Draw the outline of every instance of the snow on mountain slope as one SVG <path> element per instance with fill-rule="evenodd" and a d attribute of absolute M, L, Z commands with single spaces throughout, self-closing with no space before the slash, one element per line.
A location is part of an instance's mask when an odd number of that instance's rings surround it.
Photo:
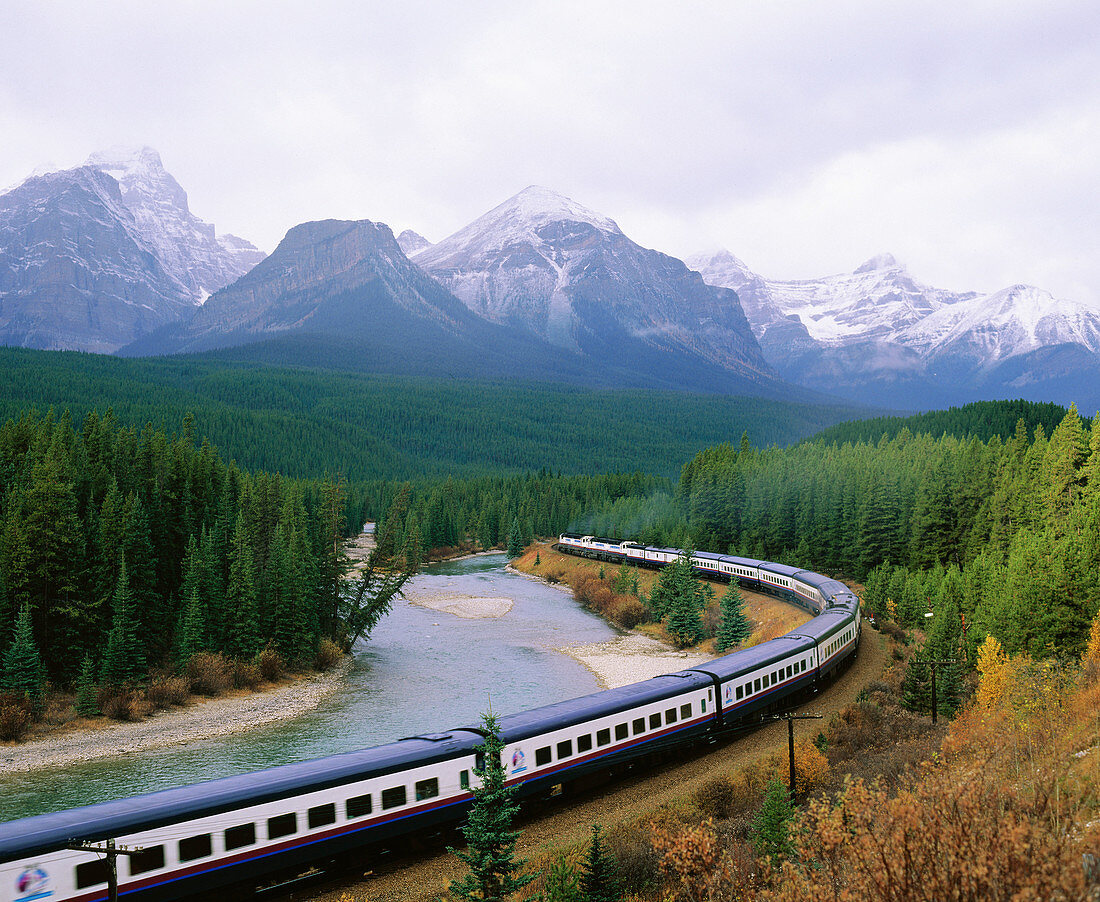
<path fill-rule="evenodd" d="M 245 240 L 228 234 L 217 237 L 215 227 L 191 214 L 186 193 L 173 176 L 164 169 L 159 153 L 152 148 L 119 146 L 91 154 L 85 164 L 103 171 L 117 180 L 124 200 L 142 232 L 147 243 L 166 268 L 188 291 L 196 303 L 238 278 L 264 258 L 264 254 Z"/>
<path fill-rule="evenodd" d="M 80 167 L 28 179 L 16 188 L 0 196 L 0 344 L 39 348 L 111 352 L 135 337 L 183 316 L 194 304 L 184 286 L 160 263 L 112 177 L 93 167 Z"/>
<path fill-rule="evenodd" d="M 1100 353 L 1100 309 L 1075 302 L 1056 299 L 1047 291 L 1029 285 L 1015 285 L 997 292 L 938 310 L 907 328 L 899 337 L 900 341 L 930 358 L 959 357 L 984 367 L 1043 348 L 1061 345 L 1078 345 L 1094 353 Z"/>
<path fill-rule="evenodd" d="M 757 336 L 781 320 L 796 316 L 806 328 L 811 338 L 823 344 L 846 344 L 858 340 L 896 340 L 902 331 L 939 309 L 976 297 L 975 293 L 955 293 L 930 287 L 914 280 L 903 265 L 888 254 L 881 254 L 864 263 L 854 271 L 811 280 L 766 280 L 755 275 L 729 252 L 691 257 L 688 262 L 700 271 L 708 283 L 737 290 Z"/>
<path fill-rule="evenodd" d="M 611 219 L 549 189 L 532 185 L 415 257 L 416 263 L 447 287 L 473 311 L 493 321 L 522 328 L 559 347 L 592 357 L 623 360 L 645 348 L 647 353 L 660 352 L 655 359 L 684 363 L 766 380 L 773 379 L 733 292 L 709 287 L 680 260 L 634 244 Z"/>

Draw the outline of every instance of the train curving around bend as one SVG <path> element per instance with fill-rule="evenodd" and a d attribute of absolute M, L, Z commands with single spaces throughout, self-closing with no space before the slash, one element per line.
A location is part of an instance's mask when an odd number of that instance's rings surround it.
<path fill-rule="evenodd" d="M 354 859 L 362 868 L 372 850 L 393 848 L 462 819 L 470 806 L 483 733 L 476 725 L 404 739 L 382 746 L 0 824 L 0 900 L 105 900 L 109 870 L 103 854 L 69 848 L 79 843 L 112 841 L 139 852 L 118 857 L 118 896 L 135 900 L 231 897 Z M 584 784 L 646 757 L 659 757 L 740 730 L 814 692 L 856 653 L 861 633 L 860 600 L 846 585 L 832 578 L 786 565 L 697 551 L 690 556 L 695 571 L 708 577 L 739 581 L 745 588 L 766 592 L 807 608 L 815 617 L 788 634 L 680 672 L 499 718 L 507 778 L 520 798 L 545 797 L 583 788 Z M 659 568 L 676 559 L 680 550 L 563 533 L 557 548 L 569 554 Z"/>

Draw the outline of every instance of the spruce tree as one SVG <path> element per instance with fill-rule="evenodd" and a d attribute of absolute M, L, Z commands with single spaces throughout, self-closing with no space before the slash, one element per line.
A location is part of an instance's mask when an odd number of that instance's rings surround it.
<path fill-rule="evenodd" d="M 516 875 L 525 861 L 514 859 L 515 844 L 520 832 L 512 829 L 513 820 L 520 807 L 514 800 L 514 788 L 506 786 L 506 773 L 501 757 L 503 746 L 497 718 L 491 712 L 482 716 L 485 740 L 478 748 L 483 760 L 483 767 L 474 770 L 479 782 L 473 791 L 473 805 L 461 831 L 468 845 L 465 850 L 448 849 L 469 866 L 469 872 L 460 880 L 450 881 L 450 892 L 461 899 L 482 902 L 504 900 L 531 882 L 536 875 Z"/>
<path fill-rule="evenodd" d="M 744 601 L 735 580 L 731 580 L 730 584 L 721 601 L 721 616 L 717 633 L 716 648 L 720 653 L 739 645 L 747 639 L 751 633 L 751 625 L 744 611 Z"/>
<path fill-rule="evenodd" d="M 243 515 L 238 517 L 234 532 L 230 551 L 229 570 L 226 591 L 227 610 L 230 618 L 227 631 L 227 648 L 230 653 L 242 659 L 250 659 L 261 651 L 264 645 L 260 630 L 252 549 Z"/>
<path fill-rule="evenodd" d="M 20 610 L 16 620 L 12 642 L 3 656 L 0 672 L 0 687 L 3 691 L 34 700 L 41 698 L 45 678 L 43 664 L 34 638 L 29 607 L 25 604 Z"/>
<path fill-rule="evenodd" d="M 508 538 L 507 553 L 510 558 L 515 558 L 520 556 L 523 552 L 524 545 L 518 517 L 514 517 Z"/>
<path fill-rule="evenodd" d="M 76 713 L 82 716 L 93 716 L 100 713 L 97 701 L 97 696 L 95 682 L 95 666 L 91 655 L 86 655 L 83 664 L 80 675 L 77 680 L 74 707 Z"/>
<path fill-rule="evenodd" d="M 794 851 L 789 833 L 789 827 L 794 811 L 787 788 L 777 776 L 773 776 L 768 785 L 765 798 L 760 810 L 750 825 L 750 839 L 758 856 L 781 859 L 789 856 Z"/>
<path fill-rule="evenodd" d="M 576 867 L 562 854 L 549 868 L 544 888 L 545 902 L 584 902 L 580 881 L 580 877 Z"/>
<path fill-rule="evenodd" d="M 145 649 L 138 637 L 138 626 L 134 608 L 134 601 L 129 585 L 126 560 L 123 556 L 120 565 L 120 571 L 112 607 L 112 623 L 103 657 L 101 680 L 106 685 L 116 687 L 139 682 L 144 678 L 146 669 Z"/>
<path fill-rule="evenodd" d="M 617 870 L 615 859 L 601 839 L 601 827 L 595 823 L 592 828 L 592 836 L 582 869 L 580 882 L 583 902 L 614 902 L 621 897 L 621 885 Z"/>

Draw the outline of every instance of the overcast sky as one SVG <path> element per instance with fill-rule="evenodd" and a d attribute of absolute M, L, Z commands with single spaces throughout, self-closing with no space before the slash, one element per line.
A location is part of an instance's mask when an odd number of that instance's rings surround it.
<path fill-rule="evenodd" d="M 918 279 L 944 288 L 994 290 L 1018 282 L 1037 284 L 1060 296 L 1100 304 L 1100 4 L 1095 0 L 998 0 L 994 2 L 641 2 L 340 2 L 52 2 L 5 0 L 0 10 L 0 185 L 12 185 L 40 165 L 74 166 L 93 151 L 120 143 L 153 145 L 188 193 L 194 213 L 271 251 L 289 227 L 312 218 L 368 218 L 439 240 L 529 184 L 547 185 L 615 219 L 633 240 L 678 256 L 723 245 L 768 278 L 801 278 L 849 270 L 881 250 L 894 253 Z"/>

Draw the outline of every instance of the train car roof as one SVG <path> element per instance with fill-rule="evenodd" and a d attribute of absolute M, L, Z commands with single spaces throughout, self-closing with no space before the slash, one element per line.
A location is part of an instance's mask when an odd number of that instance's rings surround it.
<path fill-rule="evenodd" d="M 792 577 L 804 572 L 808 572 L 801 568 L 773 562 L 761 562 L 757 565 L 762 569 L 785 576 Z"/>
<path fill-rule="evenodd" d="M 728 556 L 717 553 L 701 551 L 692 551 L 692 557 L 697 557 L 716 560 L 725 560 Z"/>
<path fill-rule="evenodd" d="M 733 555 L 723 555 L 723 560 L 739 566 L 744 566 L 752 568 L 759 568 L 759 566 L 765 562 L 755 559 L 750 559 Z"/>
<path fill-rule="evenodd" d="M 693 667 L 691 670 L 715 676 L 724 681 L 775 663 L 799 652 L 812 650 L 814 641 L 789 634 L 724 656 Z"/>
<path fill-rule="evenodd" d="M 662 552 L 667 553 L 671 553 L 678 556 L 682 553 L 680 549 L 668 547 L 652 546 L 646 546 L 646 551 Z"/>
<path fill-rule="evenodd" d="M 482 735 L 472 730 L 460 729 L 444 733 L 422 735 L 375 747 L 141 795 L 0 823 L 0 863 L 55 849 L 69 841 L 112 838 L 176 822 L 261 803 L 289 795 L 321 790 L 360 778 L 376 776 L 469 753 L 484 740 Z"/>
<path fill-rule="evenodd" d="M 852 613 L 838 608 L 832 608 L 825 611 L 802 626 L 791 632 L 788 636 L 808 637 L 817 643 L 831 636 L 846 626 L 854 622 Z"/>
<path fill-rule="evenodd" d="M 650 702 L 663 700 L 694 689 L 705 688 L 712 683 L 703 675 L 688 671 L 663 675 L 645 681 L 607 690 L 533 709 L 503 716 L 499 719 L 501 736 L 507 742 L 516 742 L 538 734 L 566 727 L 581 721 L 615 714 Z"/>

